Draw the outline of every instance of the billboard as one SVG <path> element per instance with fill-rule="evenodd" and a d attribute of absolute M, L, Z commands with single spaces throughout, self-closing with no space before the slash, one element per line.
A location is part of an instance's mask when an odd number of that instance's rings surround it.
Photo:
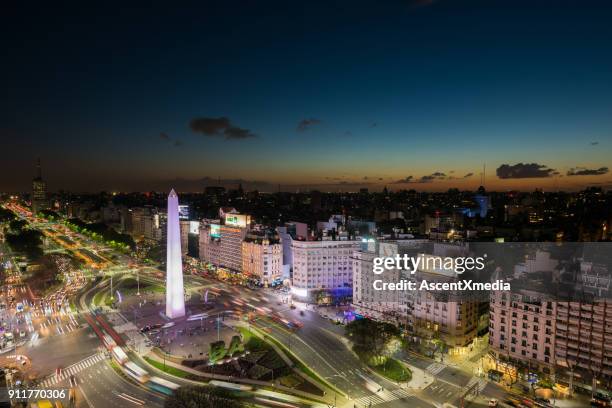
<path fill-rule="evenodd" d="M 220 225 L 218 224 L 211 224 L 210 227 L 210 236 L 213 238 L 220 238 Z"/>
<path fill-rule="evenodd" d="M 199 221 L 190 221 L 189 226 L 189 233 L 194 234 L 199 234 Z"/>
<path fill-rule="evenodd" d="M 225 219 L 225 225 L 238 226 L 236 227 L 246 228 L 247 224 L 250 224 L 250 216 L 241 214 L 235 214 L 229 213 L 231 214 L 226 214 Z"/>
<path fill-rule="evenodd" d="M 178 207 L 179 219 L 182 220 L 188 220 L 190 215 L 189 206 L 187 205 L 179 205 Z"/>

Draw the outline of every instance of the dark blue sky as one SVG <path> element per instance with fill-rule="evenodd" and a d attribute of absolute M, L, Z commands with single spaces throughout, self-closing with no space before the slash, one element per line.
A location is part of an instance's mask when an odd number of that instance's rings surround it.
<path fill-rule="evenodd" d="M 612 3 L 604 1 L 512 1 L 407 0 L 401 1 L 303 2 L 197 2 L 178 8 L 167 2 L 139 7 L 56 5 L 2 10 L 2 98 L 0 104 L 0 137 L 7 153 L 0 164 L 0 189 L 28 189 L 36 156 L 42 157 L 45 176 L 52 189 L 130 189 L 165 188 L 169 180 L 185 189 L 199 189 L 203 177 L 253 181 L 261 189 L 309 187 L 350 189 L 363 184 L 377 190 L 383 185 L 432 190 L 454 187 L 472 189 L 479 185 L 483 162 L 487 164 L 486 183 L 493 189 L 528 188 L 580 188 L 588 184 L 612 185 L 608 168 L 612 162 Z M 506 163 L 512 171 L 495 171 Z"/>

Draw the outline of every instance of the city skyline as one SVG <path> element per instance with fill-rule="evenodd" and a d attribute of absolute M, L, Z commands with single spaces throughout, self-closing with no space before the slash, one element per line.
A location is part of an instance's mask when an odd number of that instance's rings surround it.
<path fill-rule="evenodd" d="M 241 2 L 169 11 L 162 7 L 122 9 L 121 18 L 109 7 L 57 7 L 32 13 L 15 5 L 6 12 L 7 59 L 2 68 L 6 92 L 0 112 L 0 134 L 7 149 L 0 170 L 13 176 L 0 181 L 0 191 L 29 191 L 37 157 L 41 157 L 48 190 L 95 191 L 166 190 L 176 184 L 179 191 L 200 191 L 205 184 L 239 185 L 262 191 L 295 190 L 354 191 L 361 187 L 442 191 L 452 187 L 473 191 L 480 185 L 483 163 L 487 169 L 484 183 L 488 190 L 579 190 L 589 186 L 611 187 L 612 128 L 609 73 L 612 63 L 609 50 L 611 5 L 597 1 L 556 4 L 515 2 L 512 6 L 482 1 L 451 2 L 441 1 L 356 2 L 350 9 L 318 2 L 307 7 L 272 2 L 258 7 Z M 9 42 L 19 39 L 19 48 Z"/>

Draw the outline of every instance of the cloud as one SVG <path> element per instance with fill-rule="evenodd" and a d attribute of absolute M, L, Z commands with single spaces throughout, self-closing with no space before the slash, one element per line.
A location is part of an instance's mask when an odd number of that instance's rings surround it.
<path fill-rule="evenodd" d="M 413 176 L 409 176 L 403 179 L 397 180 L 390 184 L 397 184 L 420 183 L 428 183 L 432 182 L 436 180 L 443 180 L 447 178 L 447 175 L 444 173 L 438 171 L 431 174 L 422 176 L 416 180 Z"/>
<path fill-rule="evenodd" d="M 580 176 L 599 175 L 603 175 L 608 173 L 609 171 L 608 167 L 601 167 L 597 169 L 589 169 L 581 167 L 575 167 L 577 168 L 572 168 L 567 172 L 567 176 Z"/>
<path fill-rule="evenodd" d="M 238 140 L 257 137 L 254 133 L 248 129 L 238 127 L 232 124 L 230 120 L 226 117 L 212 118 L 203 117 L 199 118 L 195 118 L 190 121 L 189 126 L 193 132 L 200 133 L 205 136 L 217 137 L 218 136 L 222 137 L 226 140 Z"/>
<path fill-rule="evenodd" d="M 311 118 L 309 119 L 304 119 L 299 122 L 296 130 L 299 132 L 303 132 L 310 129 L 313 126 L 321 123 L 321 120 L 315 118 Z"/>
<path fill-rule="evenodd" d="M 544 165 L 536 163 L 518 163 L 514 165 L 504 164 L 497 168 L 496 173 L 500 179 L 511 179 L 534 178 L 540 178 L 551 177 L 556 169 L 551 169 Z"/>
<path fill-rule="evenodd" d="M 598 145 L 600 143 L 598 141 L 594 141 L 590 143 L 592 146 Z"/>
<path fill-rule="evenodd" d="M 467 174 L 462 177 L 464 178 L 469 178 L 473 176 L 475 174 L 471 172 L 467 173 Z"/>
<path fill-rule="evenodd" d="M 392 184 L 403 184 L 410 183 L 414 182 L 414 177 L 411 175 L 403 179 L 398 180 L 391 183 Z"/>
<path fill-rule="evenodd" d="M 177 139 L 173 139 L 170 135 L 164 132 L 160 132 L 159 136 L 161 140 L 165 142 L 170 143 L 175 147 L 178 147 L 182 145 L 182 143 L 181 141 Z"/>

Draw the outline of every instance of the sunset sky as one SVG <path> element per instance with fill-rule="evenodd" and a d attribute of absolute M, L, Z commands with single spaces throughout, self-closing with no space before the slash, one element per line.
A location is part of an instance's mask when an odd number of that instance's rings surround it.
<path fill-rule="evenodd" d="M 196 191 L 217 181 L 270 191 L 317 188 L 327 190 L 413 188 L 418 190 L 477 189 L 486 162 L 486 186 L 488 190 L 579 189 L 592 184 L 612 189 L 612 42 L 612 3 L 608 1 L 517 1 L 401 0 L 396 1 L 252 2 L 195 2 L 180 8 L 167 1 L 144 8 L 81 4 L 68 6 L 49 3 L 43 8 L 4 8 L 0 18 L 2 49 L 0 115 L 0 138 L 2 145 L 0 191 L 29 190 L 37 156 L 43 161 L 43 175 L 52 190 L 146 190 L 178 185 L 180 189 Z"/>

